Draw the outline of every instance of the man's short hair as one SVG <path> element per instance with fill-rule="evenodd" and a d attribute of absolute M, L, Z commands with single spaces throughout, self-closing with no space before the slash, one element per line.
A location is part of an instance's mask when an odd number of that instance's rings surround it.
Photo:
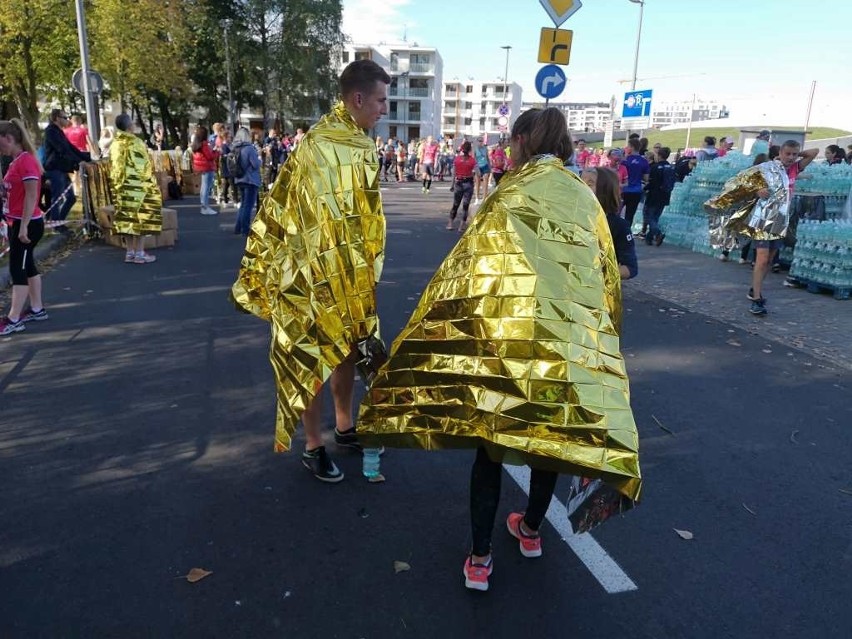
<path fill-rule="evenodd" d="M 352 61 L 343 71 L 339 79 L 340 91 L 343 96 L 347 96 L 357 91 L 368 93 L 373 91 L 376 82 L 379 81 L 390 85 L 391 79 L 387 72 L 379 65 L 375 61 L 367 59 Z"/>
<path fill-rule="evenodd" d="M 49 116 L 49 121 L 54 122 L 64 111 L 64 109 L 59 108 L 56 108 L 52 109 Z"/>
<path fill-rule="evenodd" d="M 632 149 L 637 152 L 641 150 L 641 144 L 638 138 L 632 138 L 628 140 L 628 146 Z"/>
<path fill-rule="evenodd" d="M 704 143 L 709 146 L 714 146 L 716 143 L 716 138 L 712 136 L 706 136 L 704 139 Z"/>
<path fill-rule="evenodd" d="M 668 147 L 662 147 L 656 151 L 659 158 L 663 160 L 667 160 L 671 153 L 671 149 Z"/>
<path fill-rule="evenodd" d="M 782 144 L 780 148 L 793 148 L 797 149 L 801 148 L 801 144 L 798 141 L 789 139 Z"/>
<path fill-rule="evenodd" d="M 637 133 L 630 133 L 628 139 L 634 139 L 638 140 L 640 137 L 641 136 Z"/>
<path fill-rule="evenodd" d="M 115 125 L 117 129 L 125 132 L 130 130 L 132 122 L 131 116 L 125 113 L 122 113 L 115 117 Z"/>
<path fill-rule="evenodd" d="M 581 138 L 577 140 L 578 145 L 580 143 L 586 143 L 586 140 Z"/>

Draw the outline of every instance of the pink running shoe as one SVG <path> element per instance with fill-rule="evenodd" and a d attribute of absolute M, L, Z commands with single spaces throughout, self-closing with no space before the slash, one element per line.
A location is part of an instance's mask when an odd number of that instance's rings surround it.
<path fill-rule="evenodd" d="M 508 517 L 506 522 L 509 533 L 514 537 L 519 540 L 519 548 L 522 555 L 529 558 L 539 557 L 542 555 L 541 540 L 539 536 L 529 536 L 524 534 L 521 530 L 520 525 L 524 517 L 524 513 L 511 513 Z"/>
<path fill-rule="evenodd" d="M 465 586 L 469 589 L 483 591 L 487 591 L 489 587 L 488 578 L 492 573 L 493 569 L 493 559 L 489 561 L 487 565 L 475 564 L 471 562 L 471 557 L 468 556 L 465 562 L 463 573 L 465 577 Z"/>

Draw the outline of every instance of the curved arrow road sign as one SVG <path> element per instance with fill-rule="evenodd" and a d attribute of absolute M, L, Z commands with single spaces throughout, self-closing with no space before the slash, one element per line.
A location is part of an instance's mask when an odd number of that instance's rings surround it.
<path fill-rule="evenodd" d="M 558 96 L 563 92 L 566 82 L 566 78 L 565 74 L 559 66 L 550 64 L 541 68 L 537 74 L 535 80 L 536 91 L 544 98 L 549 100 Z"/>

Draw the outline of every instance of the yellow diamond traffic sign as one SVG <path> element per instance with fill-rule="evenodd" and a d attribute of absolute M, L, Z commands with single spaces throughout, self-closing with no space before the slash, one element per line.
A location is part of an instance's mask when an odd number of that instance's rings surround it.
<path fill-rule="evenodd" d="M 538 57 L 538 62 L 547 64 L 568 65 L 570 58 L 570 52 L 573 35 L 573 31 L 548 28 L 541 28 L 540 43 Z"/>
<path fill-rule="evenodd" d="M 582 7 L 582 0 L 541 0 L 539 1 L 553 21 L 556 27 L 560 26 L 572 15 Z"/>

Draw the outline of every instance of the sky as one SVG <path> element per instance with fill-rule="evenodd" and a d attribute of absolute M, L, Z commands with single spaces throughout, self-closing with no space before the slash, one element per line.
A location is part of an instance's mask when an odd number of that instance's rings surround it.
<path fill-rule="evenodd" d="M 852 131 L 852 0 L 645 0 L 636 89 L 652 89 L 656 101 L 698 98 L 719 100 L 729 107 L 732 123 L 743 124 L 805 127 L 811 82 L 817 81 L 809 126 L 830 126 Z M 524 102 L 539 100 L 533 78 L 543 65 L 537 62 L 540 29 L 555 26 L 538 0 L 488 0 L 482 3 L 459 0 L 343 0 L 343 31 L 355 44 L 408 43 L 437 48 L 444 65 L 443 80 L 503 80 L 507 53 L 500 47 L 510 45 L 508 79 L 522 85 Z M 569 66 L 563 67 L 569 83 L 556 102 L 608 102 L 613 95 L 623 99 L 632 79 L 640 6 L 627 0 L 582 0 L 582 7 L 559 28 L 575 31 Z"/>

